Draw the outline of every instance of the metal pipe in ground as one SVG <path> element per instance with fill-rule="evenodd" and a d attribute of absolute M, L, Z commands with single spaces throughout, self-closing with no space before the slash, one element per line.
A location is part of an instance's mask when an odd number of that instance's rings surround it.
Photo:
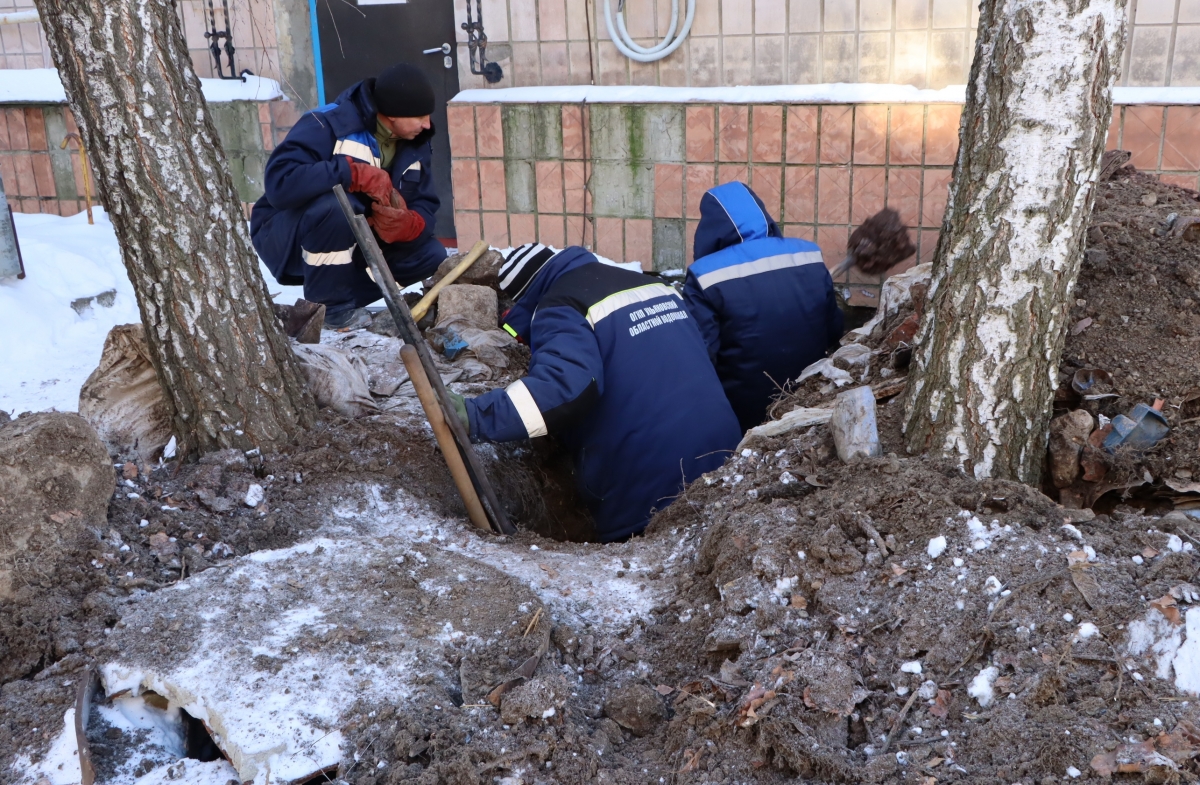
<path fill-rule="evenodd" d="M 433 431 L 440 449 L 447 463 L 471 521 L 476 527 L 491 532 L 491 526 L 442 410 L 423 367 L 417 351 L 413 346 L 406 344 L 400 349 L 400 355 L 409 374 L 418 397 Z"/>

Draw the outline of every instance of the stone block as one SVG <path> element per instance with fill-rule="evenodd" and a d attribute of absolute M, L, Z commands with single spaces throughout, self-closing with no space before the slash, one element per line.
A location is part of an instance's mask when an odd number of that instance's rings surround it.
<path fill-rule="evenodd" d="M 483 331 L 496 329 L 498 318 L 498 298 L 496 290 L 486 286 L 466 284 L 452 284 L 445 287 L 439 295 L 437 326 L 456 321 L 464 322 Z"/>
<path fill-rule="evenodd" d="M 536 180 L 535 163 L 531 160 L 508 160 L 505 166 L 505 186 L 507 201 L 507 210 L 511 213 L 531 213 L 536 211 Z"/>
<path fill-rule="evenodd" d="M 563 158 L 562 105 L 550 103 L 533 105 L 531 113 L 533 152 L 533 157 L 542 160 L 559 159 Z"/>
<path fill-rule="evenodd" d="M 681 162 L 685 160 L 685 106 L 676 104 L 660 104 L 646 107 L 642 113 L 643 125 L 638 131 L 643 134 L 646 143 L 641 146 L 642 157 L 634 159 L 655 162 Z"/>

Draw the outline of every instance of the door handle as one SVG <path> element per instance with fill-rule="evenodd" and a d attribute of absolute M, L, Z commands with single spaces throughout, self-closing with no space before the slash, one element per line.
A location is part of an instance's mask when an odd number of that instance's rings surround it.
<path fill-rule="evenodd" d="M 436 54 L 440 53 L 445 55 L 449 55 L 451 51 L 451 45 L 448 43 L 444 43 L 439 47 L 423 50 L 423 54 Z"/>

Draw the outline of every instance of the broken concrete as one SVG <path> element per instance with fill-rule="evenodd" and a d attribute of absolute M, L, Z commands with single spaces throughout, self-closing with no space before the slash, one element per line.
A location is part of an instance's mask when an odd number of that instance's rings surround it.
<path fill-rule="evenodd" d="M 1073 484 L 1080 476 L 1080 458 L 1083 450 L 1094 427 L 1094 419 L 1090 413 L 1082 409 L 1077 409 L 1055 418 L 1050 422 L 1048 450 L 1051 478 L 1056 488 L 1065 488 Z"/>
<path fill-rule="evenodd" d="M 460 284 L 472 284 L 495 288 L 498 284 L 498 277 L 499 271 L 504 262 L 503 256 L 496 250 L 490 249 L 482 254 L 457 280 Z M 448 256 L 440 265 L 425 287 L 427 291 L 461 263 L 466 254 L 461 253 Z"/>

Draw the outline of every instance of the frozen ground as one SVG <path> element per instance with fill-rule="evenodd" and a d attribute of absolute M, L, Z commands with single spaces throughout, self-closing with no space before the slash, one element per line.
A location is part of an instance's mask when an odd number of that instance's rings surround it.
<path fill-rule="evenodd" d="M 204 721 L 243 782 L 296 781 L 336 767 L 346 752 L 342 726 L 353 705 L 409 705 L 453 713 L 480 686 L 469 666 L 453 667 L 457 659 L 494 661 L 500 649 L 517 646 L 529 657 L 554 621 L 605 641 L 629 634 L 663 602 L 669 585 L 653 576 L 677 568 L 686 544 L 664 538 L 636 547 L 625 543 L 585 559 L 576 552 L 481 536 L 406 496 L 386 502 L 378 487 L 363 484 L 333 506 L 317 536 L 289 548 L 253 553 L 138 599 L 109 637 L 108 644 L 119 653 L 101 667 L 102 684 L 115 705 L 101 708 L 100 721 L 129 736 L 111 784 L 136 785 L 176 781 L 182 751 L 179 710 Z M 29 785 L 44 777 L 53 785 L 79 781 L 71 710 L 42 761 L 23 757 L 14 764 Z M 210 770 L 188 760 L 190 783 L 226 785 L 231 768 L 213 763 Z M 160 712 L 140 698 L 149 694 L 166 697 L 170 708 Z M 132 766 L 147 758 L 155 765 L 137 777 Z M 116 732 L 98 733 L 93 725 L 91 737 L 114 738 Z M 491 708 L 463 706 L 461 712 L 488 712 Z"/>

